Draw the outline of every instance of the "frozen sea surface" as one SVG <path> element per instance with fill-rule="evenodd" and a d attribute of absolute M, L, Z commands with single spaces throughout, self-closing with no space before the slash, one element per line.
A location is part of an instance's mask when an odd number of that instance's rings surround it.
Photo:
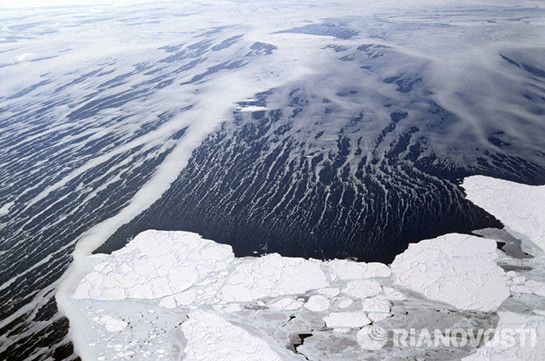
<path fill-rule="evenodd" d="M 88 271 L 79 282 L 72 285 L 73 291 L 63 305 L 72 323 L 72 335 L 77 349 L 84 358 L 102 360 L 155 358 L 169 360 L 362 360 L 411 358 L 415 357 L 438 360 L 540 360 L 545 350 L 545 250 L 534 246 L 532 234 L 541 234 L 531 219 L 541 219 L 543 213 L 529 212 L 527 218 L 515 213 L 501 216 L 502 209 L 522 207 L 535 210 L 542 207 L 541 199 L 545 194 L 545 187 L 532 187 L 479 176 L 466 179 L 463 184 L 471 200 L 475 194 L 480 203 L 488 202 L 487 210 L 521 233 L 523 248 L 534 256 L 531 260 L 516 259 L 497 249 L 495 240 L 463 234 L 450 234 L 413 244 L 390 265 L 342 260 L 325 261 L 285 257 L 275 254 L 253 257 L 235 258 L 230 246 L 219 244 L 188 232 L 147 231 L 140 234 L 122 249 L 111 254 L 89 256 Z M 486 343 L 468 347 L 400 347 L 392 342 L 392 330 L 402 328 L 462 328 L 470 329 L 496 329 L 498 333 Z M 496 342 L 504 329 L 525 329 L 534 332 L 532 347 L 519 337 L 506 344 Z M 495 195 L 508 190 L 514 199 L 503 200 Z M 506 265 L 515 265 L 524 261 L 525 268 L 506 271 Z M 383 332 L 383 339 L 377 338 L 377 333 Z"/>

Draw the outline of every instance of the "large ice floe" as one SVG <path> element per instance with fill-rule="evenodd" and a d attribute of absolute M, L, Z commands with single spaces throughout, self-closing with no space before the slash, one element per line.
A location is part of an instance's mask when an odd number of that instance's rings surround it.
<path fill-rule="evenodd" d="M 141 233 L 123 248 L 109 255 L 89 256 L 89 269 L 74 288 L 64 309 L 69 311 L 72 336 L 77 352 L 86 360 L 151 359 L 178 360 L 340 360 L 390 359 L 541 360 L 545 352 L 545 264 L 544 251 L 545 187 L 532 187 L 479 176 L 467 178 L 462 185 L 470 199 L 506 224 L 506 230 L 479 230 L 476 235 L 450 234 L 412 244 L 389 265 L 341 260 L 326 261 L 284 257 L 272 253 L 259 257 L 235 257 L 230 246 L 207 240 L 194 233 L 149 230 Z M 447 335 L 449 330 L 460 330 L 481 336 L 467 344 L 459 342 L 460 332 Z M 441 342 L 427 343 L 422 331 L 433 333 L 437 328 L 443 332 Z M 396 336 L 400 329 L 410 333 L 401 344 Z M 412 331 L 418 342 L 410 343 Z M 519 253 L 507 251 L 518 246 Z M 512 248 L 497 247 L 510 243 Z"/>
<path fill-rule="evenodd" d="M 449 234 L 430 240 L 424 240 L 416 244 L 411 244 L 404 253 L 396 257 L 391 266 L 395 284 L 420 292 L 430 299 L 447 302 L 460 309 L 490 311 L 497 309 L 510 294 L 505 273 L 496 263 L 498 256 L 496 242 L 490 239 L 482 239 L 475 236 L 460 234 Z"/>
<path fill-rule="evenodd" d="M 467 178 L 462 185 L 466 190 L 468 198 L 475 204 L 483 208 L 501 220 L 510 232 L 520 238 L 524 238 L 528 241 L 533 242 L 542 249 L 545 250 L 545 186 L 536 186 L 524 185 L 512 182 L 481 176 L 475 176 Z"/>

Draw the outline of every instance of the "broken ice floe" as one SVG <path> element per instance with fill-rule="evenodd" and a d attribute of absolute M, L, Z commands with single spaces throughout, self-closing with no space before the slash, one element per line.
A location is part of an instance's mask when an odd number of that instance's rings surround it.
<path fill-rule="evenodd" d="M 189 232 L 146 231 L 140 234 L 124 248 L 111 254 L 91 257 L 95 264 L 76 287 L 71 303 L 79 309 L 80 318 L 74 322 L 87 325 L 87 332 L 76 335 L 74 341 L 79 352 L 87 359 L 109 360 L 142 358 L 200 360 L 297 360 L 358 359 L 393 357 L 431 357 L 435 359 L 467 358 L 467 360 L 489 359 L 493 360 L 538 359 L 543 343 L 537 343 L 533 348 L 523 347 L 521 338 L 515 338 L 511 345 L 495 346 L 493 340 L 463 347 L 400 348 L 392 343 L 391 329 L 450 329 L 463 327 L 468 330 L 497 329 L 498 335 L 506 328 L 533 328 L 535 339 L 543 339 L 545 319 L 545 264 L 542 251 L 531 247 L 534 258 L 524 259 L 512 258 L 497 249 L 495 240 L 468 235 L 450 234 L 413 244 L 390 265 L 342 260 L 325 261 L 283 257 L 273 254 L 257 257 L 235 258 L 230 246 L 216 243 Z M 517 236 L 521 234 L 541 245 L 540 233 L 534 230 L 524 233 L 524 225 L 541 225 L 539 217 L 526 216 L 520 225 L 517 219 L 502 219 L 506 214 L 481 197 L 479 202 L 490 206 L 488 210 L 514 229 Z M 487 178 L 471 178 L 463 184 L 470 196 L 490 182 Z M 501 190 L 501 180 L 491 185 Z M 510 191 L 516 191 L 516 185 L 508 184 Z M 497 203 L 501 200 L 491 192 Z"/>

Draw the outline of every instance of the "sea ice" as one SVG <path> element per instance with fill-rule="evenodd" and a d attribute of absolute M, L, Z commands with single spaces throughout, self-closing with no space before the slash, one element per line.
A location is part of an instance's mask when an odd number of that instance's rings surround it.
<path fill-rule="evenodd" d="M 372 263 L 362 263 L 345 260 L 334 260 L 327 263 L 334 276 L 335 276 L 342 280 L 349 280 L 380 277 L 389 277 L 390 275 L 389 267 L 384 264 L 374 262 Z"/>
<path fill-rule="evenodd" d="M 336 328 L 358 328 L 371 323 L 371 322 L 364 312 L 359 311 L 357 312 L 334 312 L 324 318 L 327 327 Z"/>
<path fill-rule="evenodd" d="M 208 361 L 212 360 L 217 361 L 257 361 L 255 360 L 279 361 L 283 360 L 272 350 L 266 342 L 259 338 L 252 335 L 243 329 L 234 325 L 215 314 L 203 311 L 196 311 L 189 314 L 189 320 L 183 323 L 182 327 L 183 333 L 188 342 L 185 350 L 186 356 L 185 361 Z"/>
<path fill-rule="evenodd" d="M 500 319 L 494 337 L 488 342 L 477 350 L 477 352 L 463 359 L 463 361 L 542 361 L 545 354 L 545 344 L 543 341 L 545 338 L 545 317 L 534 315 L 527 315 L 505 311 L 499 313 Z"/>
<path fill-rule="evenodd" d="M 511 230 L 525 237 L 538 245 L 543 250 L 545 250 L 545 186 L 531 186 L 483 176 L 472 176 L 464 179 L 462 186 L 466 191 L 468 199 L 478 206 L 483 208 L 500 220 L 506 226 Z"/>
<path fill-rule="evenodd" d="M 160 359 L 176 359 L 185 353 L 186 360 L 262 360 L 299 359 L 285 347 L 291 340 L 285 329 L 290 324 L 300 327 L 314 329 L 326 326 L 320 337 L 350 338 L 371 350 L 382 346 L 381 322 L 395 322 L 395 311 L 406 302 L 415 302 L 413 291 L 441 304 L 449 304 L 455 309 L 479 312 L 497 312 L 500 317 L 498 330 L 516 328 L 533 329 L 538 342 L 536 347 L 529 347 L 521 337 L 515 337 L 511 343 L 498 346 L 491 341 L 464 360 L 539 360 L 544 351 L 545 319 L 540 312 L 518 314 L 502 304 L 512 294 L 509 302 L 518 302 L 517 297 L 541 297 L 545 295 L 543 279 L 531 272 L 523 274 L 518 270 L 506 272 L 497 265 L 499 261 L 505 262 L 507 256 L 500 257 L 495 240 L 462 234 L 449 234 L 410 245 L 406 251 L 396 257 L 391 266 L 342 260 L 324 261 L 284 257 L 274 254 L 257 257 L 235 258 L 230 246 L 219 244 L 188 232 L 147 231 L 140 234 L 124 248 L 109 255 L 96 255 L 89 258 L 95 264 L 74 289 L 72 301 L 82 314 L 75 322 L 92 323 L 89 339 L 76 339 L 75 344 L 93 347 L 102 359 L 114 352 L 117 357 L 134 357 L 139 354 L 130 348 L 145 344 L 147 348 L 141 356 L 152 355 L 154 348 Z M 472 177 L 463 184 L 472 199 L 482 188 L 495 202 L 483 196 L 477 197 L 479 202 L 511 229 L 535 241 L 543 238 L 543 220 L 540 211 L 541 204 L 532 205 L 523 193 L 530 193 L 534 202 L 540 201 L 544 187 L 530 188 L 480 177 Z M 533 212 L 510 215 L 508 201 L 498 197 L 503 183 L 512 194 L 519 194 L 519 199 Z M 105 334 L 109 335 L 108 354 L 101 351 Z M 131 315 L 131 307 L 115 308 L 124 305 L 138 305 L 140 314 Z M 539 257 L 530 261 L 538 268 Z M 306 341 L 303 348 L 308 348 L 312 341 Z M 122 347 L 123 339 L 132 341 Z M 241 325 L 242 318 L 250 323 Z"/>
<path fill-rule="evenodd" d="M 350 296 L 358 298 L 363 298 L 370 297 L 376 295 L 382 291 L 382 288 L 378 282 L 373 280 L 367 280 L 357 280 L 349 281 L 343 289 L 344 293 Z"/>
<path fill-rule="evenodd" d="M 428 298 L 453 305 L 459 309 L 470 310 L 491 311 L 497 309 L 510 294 L 505 273 L 496 263 L 497 257 L 496 241 L 463 234 L 448 234 L 434 239 L 421 241 L 415 244 L 411 244 L 405 252 L 397 256 L 391 266 L 394 282 L 399 285 L 423 294 Z"/>
<path fill-rule="evenodd" d="M 330 307 L 330 303 L 329 299 L 323 296 L 319 295 L 312 295 L 304 306 L 307 309 L 311 311 L 317 312 L 321 312 L 326 310 Z"/>
<path fill-rule="evenodd" d="M 121 320 L 116 319 L 111 316 L 107 315 L 105 315 L 101 317 L 95 322 L 104 326 L 108 332 L 117 332 L 123 330 L 126 326 L 127 328 L 127 323 Z"/>

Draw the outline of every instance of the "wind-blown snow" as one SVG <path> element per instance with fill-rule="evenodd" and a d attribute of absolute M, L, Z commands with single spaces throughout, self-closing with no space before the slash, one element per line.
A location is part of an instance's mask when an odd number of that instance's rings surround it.
<path fill-rule="evenodd" d="M 330 306 L 330 301 L 325 297 L 321 295 L 312 295 L 308 300 L 304 306 L 307 309 L 311 311 L 317 312 L 321 312 L 327 310 Z"/>

